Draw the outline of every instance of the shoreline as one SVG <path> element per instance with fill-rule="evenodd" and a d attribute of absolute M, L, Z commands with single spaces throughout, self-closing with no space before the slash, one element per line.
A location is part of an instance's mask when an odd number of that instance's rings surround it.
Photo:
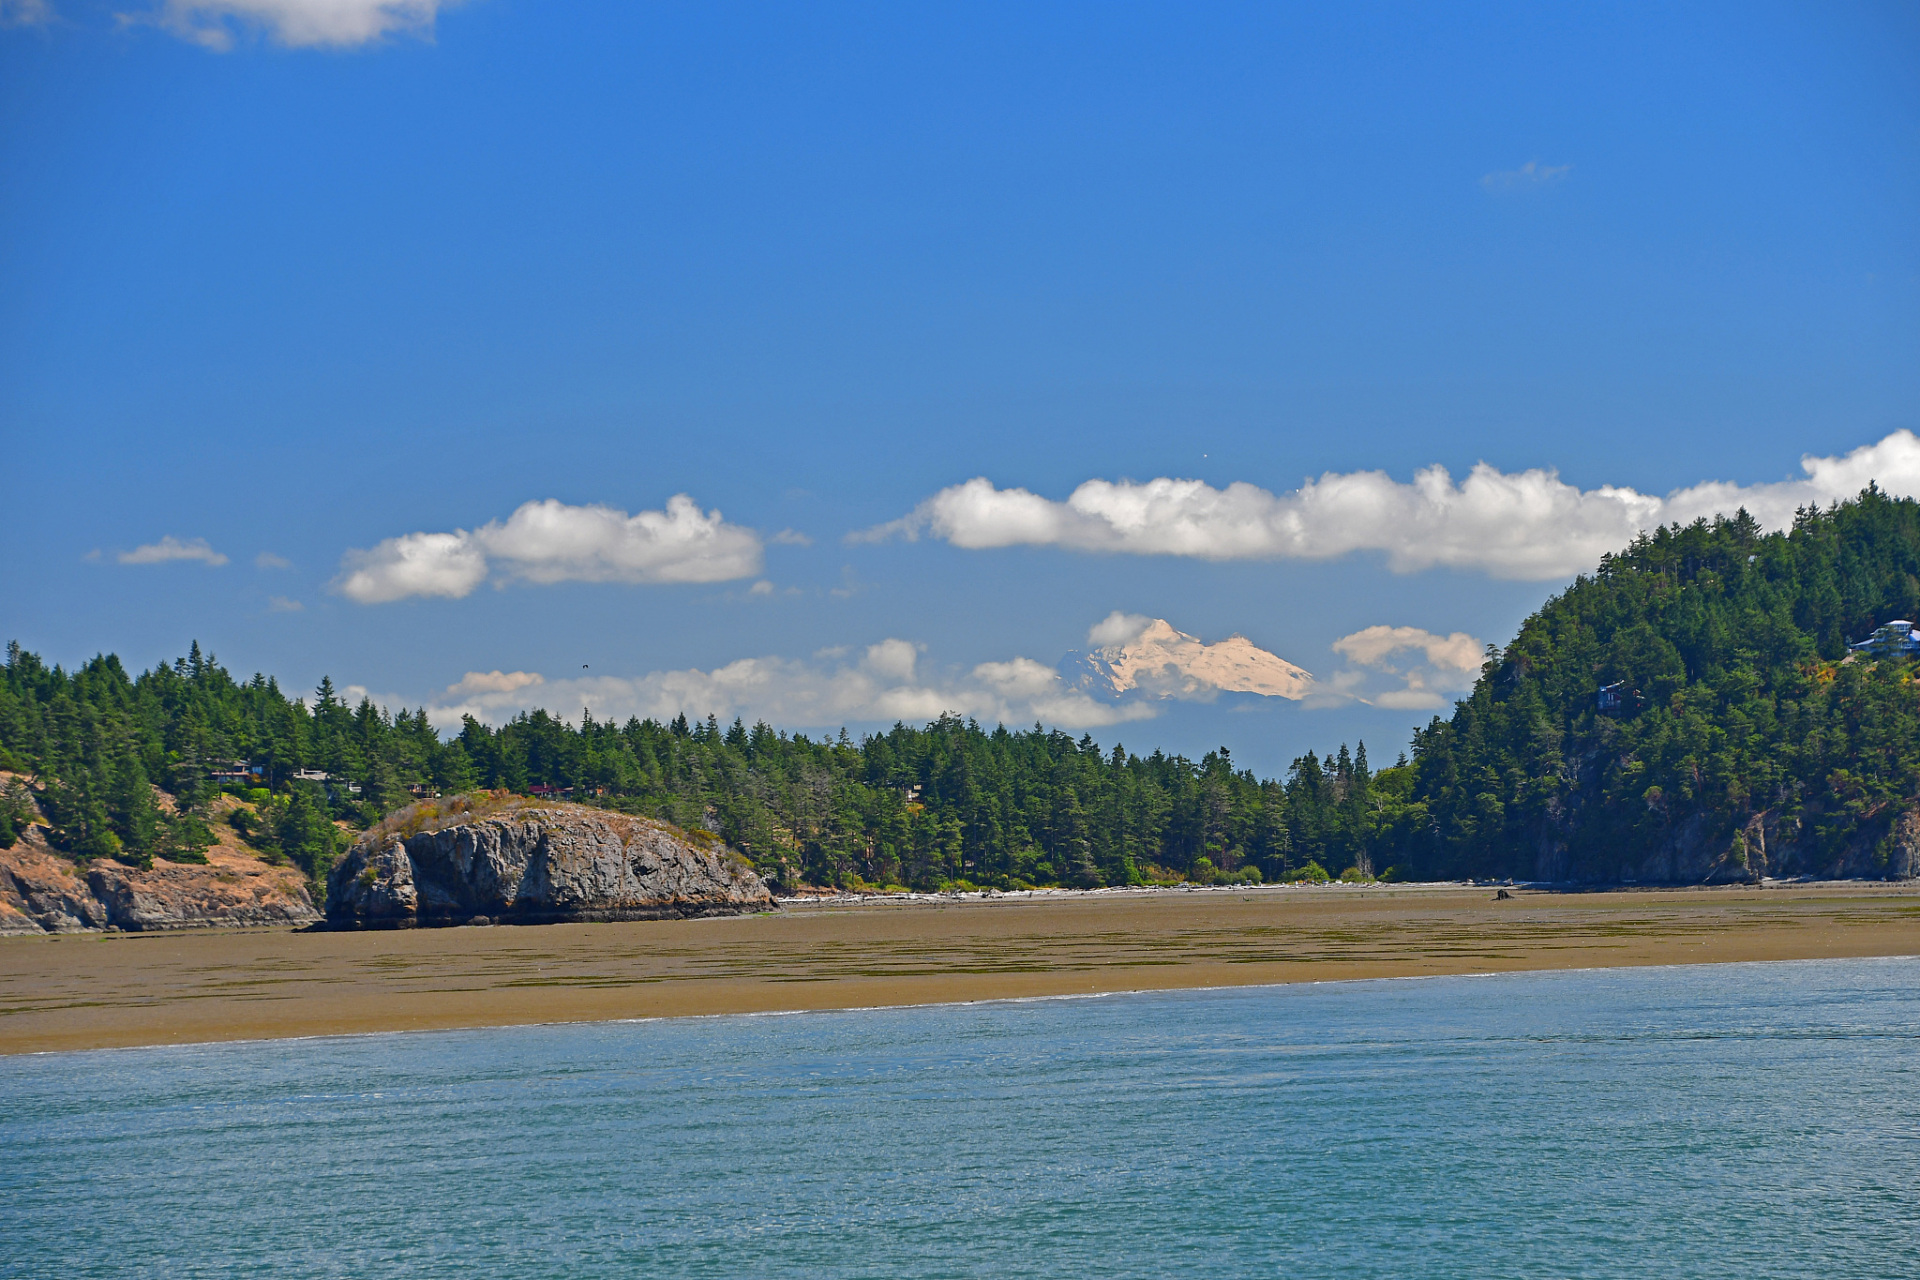
<path fill-rule="evenodd" d="M 1503 886 L 1399 885 L 1079 891 L 906 900 L 862 896 L 804 900 L 775 913 L 629 923 L 470 927 L 337 933 L 257 928 L 0 938 L 0 1054 L 726 1014 L 761 1014 L 1386 978 L 1775 960 L 1920 954 L 1920 884 L 1834 882 L 1675 889 L 1636 886 L 1567 892 Z"/>
<path fill-rule="evenodd" d="M 1510 890 L 1569 895 L 1592 893 L 1680 893 L 1790 889 L 1865 890 L 1903 890 L 1920 895 L 1920 879 L 1903 881 L 1854 878 L 1825 879 L 1808 876 L 1787 878 L 1762 877 L 1754 881 L 1717 881 L 1686 885 L 1663 882 L 1602 882 L 1497 880 L 1421 881 L 1379 881 L 1269 882 L 1253 884 L 1213 884 L 1115 885 L 1088 889 L 1047 886 L 1013 890 L 979 889 L 960 891 L 822 891 L 775 896 L 774 901 L 783 909 L 849 905 L 1089 899 L 1112 896 L 1207 894 L 1419 892 L 1449 893 Z"/>
<path fill-rule="evenodd" d="M 1324 977 L 1225 985 L 1121 988 L 1029 995 L 1009 995 L 912 1003 L 817 1006 L 616 1017 L 471 1024 L 441 1028 L 392 1028 L 357 1031 L 322 1031 L 270 1037 L 107 1045 L 88 1048 L 0 1051 L 0 1057 L 35 1057 L 74 1053 L 136 1052 L 156 1048 L 194 1048 L 221 1045 L 288 1043 L 312 1040 L 366 1038 L 452 1031 L 480 1031 L 622 1024 L 729 1018 L 779 1018 L 826 1014 L 881 1012 L 899 1009 L 943 1009 L 988 1004 L 1017 1004 L 1102 999 L 1169 993 L 1204 993 L 1286 987 L 1424 981 L 1457 978 L 1493 978 L 1540 973 L 1596 973 L 1627 969 L 1717 968 L 1754 965 L 1803 964 L 1857 960 L 1920 960 L 1920 950 L 1860 956 L 1847 955 L 1753 960 L 1708 960 L 1555 968 L 1530 968 L 1388 975 L 1369 977 Z"/>

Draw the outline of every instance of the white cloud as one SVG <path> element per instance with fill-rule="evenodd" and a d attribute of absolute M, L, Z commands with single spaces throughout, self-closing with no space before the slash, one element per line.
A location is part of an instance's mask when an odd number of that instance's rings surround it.
<path fill-rule="evenodd" d="M 272 552 L 262 551 L 256 555 L 254 562 L 256 567 L 264 569 L 287 569 L 292 567 L 291 561 Z"/>
<path fill-rule="evenodd" d="M 1375 625 L 1341 638 L 1330 647 L 1360 665 L 1379 666 L 1395 654 L 1407 651 L 1418 651 L 1435 667 L 1446 670 L 1477 674 L 1484 660 L 1484 644 L 1464 631 L 1441 636 L 1416 627 Z"/>
<path fill-rule="evenodd" d="M 427 711 L 436 726 L 455 728 L 464 714 L 496 724 L 523 710 L 542 707 L 571 719 L 584 707 L 601 719 L 635 716 L 665 720 L 683 712 L 694 719 L 713 714 L 725 721 L 737 716 L 807 729 L 829 729 L 848 724 L 923 721 L 949 711 L 990 723 L 1025 724 L 1036 720 L 1074 730 L 1150 718 L 1155 708 L 1144 703 L 1114 705 L 1069 688 L 1054 670 L 1027 657 L 980 664 L 969 670 L 931 679 L 919 673 L 920 645 L 891 637 L 854 654 L 836 647 L 799 661 L 773 656 L 744 659 L 708 670 L 694 668 L 653 672 L 639 676 L 548 680 L 532 672 L 469 673 L 432 702 Z"/>
<path fill-rule="evenodd" d="M 0 27 L 17 26 L 38 26 L 50 24 L 55 16 L 52 6 L 45 0 L 0 0 Z"/>
<path fill-rule="evenodd" d="M 220 52 L 232 48 L 237 36 L 257 31 L 283 46 L 344 48 L 372 43 L 392 34 L 405 33 L 431 38 L 438 10 L 458 0 L 164 0 L 148 15 L 126 15 L 128 20 L 150 21 L 190 41 Z"/>
<path fill-rule="evenodd" d="M 1457 484 L 1443 466 L 1428 467 L 1403 484 L 1381 471 L 1327 473 L 1283 495 L 1240 481 L 1219 490 L 1199 480 L 1085 481 L 1062 503 L 1022 489 L 999 489 L 983 476 L 938 492 L 904 518 L 852 536 L 858 541 L 930 535 L 967 549 L 1049 544 L 1075 550 L 1209 559 L 1328 559 L 1360 551 L 1384 551 L 1390 569 L 1404 573 L 1439 567 L 1478 569 L 1506 579 L 1551 580 L 1594 568 L 1602 554 L 1619 551 L 1643 530 L 1745 508 L 1768 530 L 1789 527 L 1796 508 L 1855 496 L 1871 479 L 1894 496 L 1920 495 L 1920 439 L 1903 429 L 1842 456 L 1802 458 L 1806 478 L 1751 486 L 1709 481 L 1659 497 L 1622 487 L 1575 488 L 1548 468 L 1506 474 L 1482 462 Z"/>
<path fill-rule="evenodd" d="M 214 550 L 204 538 L 197 538 L 182 540 L 167 534 L 155 543 L 140 546 L 131 551 L 120 553 L 117 557 L 118 563 L 130 565 L 156 564 L 177 561 L 199 561 L 213 567 L 228 564 L 228 557 Z"/>
<path fill-rule="evenodd" d="M 304 610 L 304 604 L 297 600 L 281 596 L 273 596 L 269 598 L 268 607 L 271 612 L 300 612 Z"/>
<path fill-rule="evenodd" d="M 789 528 L 780 530 L 769 540 L 775 544 L 805 547 L 811 546 L 813 542 L 812 538 L 801 532 Z"/>
<path fill-rule="evenodd" d="M 705 513 L 684 493 L 669 500 L 665 511 L 643 511 L 633 516 L 606 506 L 572 506 L 553 500 L 526 502 L 504 522 L 494 521 L 473 531 L 419 532 L 385 540 L 371 549 L 349 551 L 334 589 L 361 603 L 385 603 L 414 595 L 462 598 L 494 574 L 496 582 L 519 581 L 544 584 L 572 581 L 643 583 L 693 583 L 731 580 L 758 574 L 764 560 L 760 538 L 751 530 L 725 523 L 719 510 Z"/>
<path fill-rule="evenodd" d="M 343 594 L 363 604 L 385 603 L 416 595 L 462 598 L 484 581 L 489 571 L 485 553 L 465 530 L 454 533 L 418 533 L 387 539 L 368 551 L 351 550 L 343 561 L 342 572 L 334 586 Z"/>
<path fill-rule="evenodd" d="M 1088 642 L 1090 646 L 1100 649 L 1126 646 L 1139 638 L 1156 620 L 1145 615 L 1128 613 L 1116 610 L 1089 629 Z"/>
<path fill-rule="evenodd" d="M 876 674 L 903 684 L 913 683 L 919 647 L 911 642 L 898 639 L 888 639 L 867 648 L 863 665 Z"/>
<path fill-rule="evenodd" d="M 1441 709 L 1455 696 L 1470 689 L 1484 661 L 1484 642 L 1460 631 L 1443 636 L 1417 627 L 1376 625 L 1337 639 L 1330 648 L 1355 665 L 1336 675 L 1316 702 L 1321 706 L 1354 700 L 1389 709 Z"/>
<path fill-rule="evenodd" d="M 1535 161 L 1529 161 L 1516 169 L 1490 172 L 1481 177 L 1481 185 L 1490 192 L 1501 193 L 1531 189 L 1555 183 L 1564 179 L 1571 170 L 1571 165 L 1550 166 L 1542 165 Z"/>
<path fill-rule="evenodd" d="M 543 684 L 545 678 L 537 673 L 521 671 L 506 672 L 496 669 L 490 672 L 470 672 L 445 691 L 446 697 L 457 698 L 494 694 L 511 694 L 526 688 Z"/>
<path fill-rule="evenodd" d="M 761 579 L 753 584 L 749 589 L 749 594 L 755 596 L 766 596 L 774 594 L 776 588 L 769 580 Z"/>

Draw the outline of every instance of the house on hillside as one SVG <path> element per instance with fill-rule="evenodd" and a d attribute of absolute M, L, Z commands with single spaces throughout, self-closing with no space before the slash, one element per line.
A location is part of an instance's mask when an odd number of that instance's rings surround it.
<path fill-rule="evenodd" d="M 231 760 L 210 762 L 210 777 L 216 786 L 236 786 L 249 788 L 266 785 L 266 765 Z"/>
<path fill-rule="evenodd" d="M 1913 622 L 1906 620 L 1892 620 L 1880 626 L 1865 640 L 1849 645 L 1849 651 L 1877 656 L 1896 656 L 1920 653 L 1920 636 L 1916 635 Z"/>

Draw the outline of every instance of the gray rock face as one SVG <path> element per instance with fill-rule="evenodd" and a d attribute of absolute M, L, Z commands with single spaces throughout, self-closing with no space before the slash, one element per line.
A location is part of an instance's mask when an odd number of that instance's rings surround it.
<path fill-rule="evenodd" d="M 28 859 L 15 857 L 0 866 L 0 933 L 74 932 L 105 928 L 109 922 L 107 907 L 92 895 L 86 882 L 50 858 Z"/>
<path fill-rule="evenodd" d="M 410 836 L 371 835 L 357 843 L 333 870 L 328 881 L 327 920 L 332 928 L 404 927 L 477 923 L 538 923 L 649 919 L 740 913 L 774 908 L 770 892 L 748 862 L 714 839 L 682 832 L 663 823 L 570 804 L 481 818 Z"/>
<path fill-rule="evenodd" d="M 224 881 L 201 870 L 158 865 L 144 874 L 128 868 L 96 864 L 87 873 L 87 885 L 105 909 L 108 924 L 127 931 L 153 931 L 214 925 L 253 926 L 315 923 L 319 917 L 303 884 L 291 875 L 274 876 L 263 868 L 242 881 L 230 875 Z"/>
<path fill-rule="evenodd" d="M 1796 818 L 1771 810 L 1755 811 L 1732 833 L 1698 812 L 1676 820 L 1652 848 L 1611 850 L 1606 858 L 1576 858 L 1568 846 L 1578 821 L 1564 815 L 1539 833 L 1535 847 L 1535 878 L 1546 881 L 1603 883 L 1625 880 L 1648 884 L 1754 883 L 1764 877 L 1835 879 L 1904 880 L 1920 877 L 1920 806 L 1885 814 L 1878 823 L 1864 823 L 1838 848 L 1825 845 Z"/>
<path fill-rule="evenodd" d="M 0 934 L 60 933 L 115 928 L 134 932 L 217 926 L 307 925 L 319 919 L 302 876 L 294 867 L 276 867 L 215 847 L 204 864 L 177 864 L 160 861 L 143 870 L 103 860 L 82 868 L 47 847 L 37 827 L 8 850 L 0 851 Z"/>

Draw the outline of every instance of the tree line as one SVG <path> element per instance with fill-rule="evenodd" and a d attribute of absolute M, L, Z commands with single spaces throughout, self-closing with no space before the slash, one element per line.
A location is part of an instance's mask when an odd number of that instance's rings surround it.
<path fill-rule="evenodd" d="M 454 793 L 482 788 L 550 794 L 716 832 L 777 884 L 914 887 L 1132 884 L 1179 879 L 1215 881 L 1372 874 L 1377 836 L 1409 789 L 1408 766 L 1372 771 L 1364 748 L 1301 756 L 1284 780 L 1259 779 L 1222 748 L 1197 761 L 1157 751 L 1144 756 L 1040 726 L 1018 731 L 949 716 L 860 738 L 781 733 L 765 723 L 636 719 L 617 724 L 583 712 L 577 725 L 537 710 L 494 728 L 467 717 L 458 732 L 442 737 L 421 710 L 391 714 L 365 699 L 349 707 L 325 680 L 309 699 L 291 697 L 266 675 L 239 682 L 196 644 L 187 656 L 132 677 L 110 654 L 67 672 L 11 644 L 0 685 L 0 766 L 25 774 L 58 846 L 81 858 L 195 860 L 210 840 L 211 802 L 225 789 L 254 802 L 232 820 L 263 854 L 295 860 L 319 882 L 350 836 L 421 792 Z M 258 778 L 223 786 L 213 775 L 245 763 Z"/>
<path fill-rule="evenodd" d="M 951 715 L 866 736 L 810 736 L 737 721 L 562 719 L 538 710 L 493 727 L 466 717 L 457 733 L 439 734 L 424 712 L 346 704 L 329 681 L 298 699 L 261 674 L 241 683 L 201 650 L 133 677 L 110 655 L 68 673 L 11 644 L 0 680 L 0 766 L 26 776 L 0 791 L 0 845 L 38 808 L 73 856 L 193 860 L 206 846 L 220 767 L 243 761 L 260 771 L 238 825 L 265 856 L 295 860 L 319 881 L 354 832 L 422 793 L 484 788 L 553 795 L 716 832 L 778 885 L 1002 887 L 1327 877 L 1612 879 L 1631 874 L 1651 853 L 1684 846 L 1735 878 L 1758 841 L 1833 875 L 1887 873 L 1900 822 L 1920 808 L 1920 698 L 1910 657 L 1849 657 L 1848 642 L 1893 617 L 1920 615 L 1920 505 L 1869 489 L 1854 501 L 1799 513 L 1790 530 L 1764 535 L 1749 514 L 1654 530 L 1547 602 L 1486 665 L 1470 696 L 1414 734 L 1410 756 L 1375 771 L 1364 747 L 1301 755 L 1278 780 L 1237 767 L 1225 747 L 1194 760 L 1157 751 L 1143 756 L 1055 730 L 990 728 Z"/>

